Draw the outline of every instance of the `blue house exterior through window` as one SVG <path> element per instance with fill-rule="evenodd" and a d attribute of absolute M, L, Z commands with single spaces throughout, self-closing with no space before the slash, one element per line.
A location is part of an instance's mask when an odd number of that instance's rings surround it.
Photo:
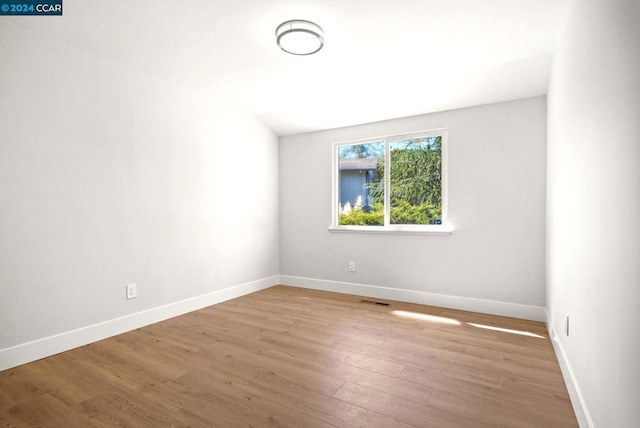
<path fill-rule="evenodd" d="M 367 185 L 372 182 L 379 181 L 377 165 L 378 158 L 357 158 L 355 159 L 339 159 L 340 181 L 339 185 L 340 205 L 343 206 L 348 203 L 352 206 L 356 205 L 359 198 L 365 211 L 371 210 L 373 205 L 373 200 Z"/>

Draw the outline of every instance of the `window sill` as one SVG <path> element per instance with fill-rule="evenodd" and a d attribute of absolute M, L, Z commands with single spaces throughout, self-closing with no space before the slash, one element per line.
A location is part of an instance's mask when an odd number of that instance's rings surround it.
<path fill-rule="evenodd" d="M 385 234 L 400 234 L 423 235 L 437 235 L 444 236 L 451 235 L 454 229 L 451 226 L 445 225 L 439 226 L 360 226 L 330 226 L 328 230 L 332 233 L 362 233 Z"/>

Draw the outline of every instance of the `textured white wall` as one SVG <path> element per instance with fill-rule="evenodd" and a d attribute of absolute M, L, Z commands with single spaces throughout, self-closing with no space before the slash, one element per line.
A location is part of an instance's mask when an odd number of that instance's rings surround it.
<path fill-rule="evenodd" d="M 640 3 L 636 0 L 613 0 L 579 1 L 570 1 L 559 48 L 555 57 L 548 98 L 548 160 L 547 305 L 554 329 L 562 333 L 565 314 L 569 314 L 571 321 L 570 337 L 560 334 L 560 341 L 594 426 L 612 428 L 637 426 L 640 419 L 640 333 L 640 144 Z"/>
<path fill-rule="evenodd" d="M 9 347 L 228 287 L 278 274 L 278 138 L 252 118 L 235 112 L 227 105 L 214 105 L 215 96 L 185 92 L 5 22 L 0 25 L 0 348 Z M 126 283 L 138 283 L 138 299 L 125 300 Z"/>
<path fill-rule="evenodd" d="M 546 101 L 544 97 L 528 99 L 387 121 L 352 127 L 285 137 L 280 139 L 280 273 L 284 275 L 372 285 L 537 306 L 544 306 L 545 175 Z M 449 219 L 457 228 L 451 236 L 350 234 L 328 232 L 331 221 L 332 142 L 448 127 L 449 155 Z M 349 259 L 357 262 L 357 272 L 349 273 L 346 266 Z"/>

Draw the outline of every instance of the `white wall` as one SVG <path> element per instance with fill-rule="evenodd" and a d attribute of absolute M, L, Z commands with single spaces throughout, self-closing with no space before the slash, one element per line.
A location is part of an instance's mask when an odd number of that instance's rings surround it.
<path fill-rule="evenodd" d="M 252 118 L 236 112 L 227 104 L 214 104 L 215 95 L 189 93 L 5 22 L 0 28 L 0 350 L 248 282 L 278 275 L 278 137 Z M 125 300 L 125 284 L 138 283 L 138 299 Z"/>
<path fill-rule="evenodd" d="M 586 408 L 586 414 L 579 415 L 585 425 L 610 428 L 638 426 L 640 418 L 640 339 L 640 139 L 640 3 L 636 0 L 605 0 L 583 1 L 570 1 L 559 47 L 554 62 L 548 98 L 548 159 L 547 304 L 553 329 L 559 333 L 560 355 L 573 373 L 577 394 L 572 398 Z M 571 328 L 569 338 L 562 333 L 565 314 L 570 314 Z"/>
<path fill-rule="evenodd" d="M 281 275 L 294 277 L 293 282 L 304 283 L 303 278 L 361 284 L 543 307 L 545 299 L 544 283 L 545 211 L 546 101 L 544 96 L 516 101 L 443 112 L 326 131 L 283 137 L 280 141 L 280 270 Z M 432 129 L 449 128 L 449 220 L 457 227 L 451 236 L 393 235 L 330 233 L 331 213 L 332 143 L 354 139 Z M 357 262 L 357 272 L 349 273 L 346 266 L 349 259 Z"/>

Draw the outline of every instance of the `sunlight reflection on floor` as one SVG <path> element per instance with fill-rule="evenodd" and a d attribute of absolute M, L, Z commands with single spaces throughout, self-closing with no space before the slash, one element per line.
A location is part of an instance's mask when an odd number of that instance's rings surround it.
<path fill-rule="evenodd" d="M 390 313 L 400 317 L 436 323 L 454 325 L 462 325 L 462 323 L 455 319 L 410 311 L 394 310 Z M 467 323 L 466 324 L 473 327 L 483 329 L 524 336 L 544 339 L 546 337 L 541 335 L 525 331 L 509 329 L 498 327 L 474 323 Z"/>
<path fill-rule="evenodd" d="M 409 311 L 393 310 L 392 313 L 397 316 L 414 319 L 445 324 L 457 325 L 461 325 L 461 323 L 455 319 L 426 314 Z"/>
<path fill-rule="evenodd" d="M 544 336 L 525 331 L 509 329 L 473 323 L 466 323 L 469 325 L 478 328 L 491 330 L 496 331 L 513 334 L 521 335 L 531 337 L 540 338 L 544 339 L 546 337 Z"/>

